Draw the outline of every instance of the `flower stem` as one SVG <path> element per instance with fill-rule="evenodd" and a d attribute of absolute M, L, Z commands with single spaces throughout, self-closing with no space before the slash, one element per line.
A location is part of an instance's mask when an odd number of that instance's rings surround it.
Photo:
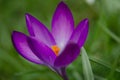
<path fill-rule="evenodd" d="M 63 79 L 64 80 L 69 80 L 67 76 L 65 68 L 62 68 L 61 71 L 61 75 Z"/>
<path fill-rule="evenodd" d="M 66 74 L 66 67 L 62 67 L 64 68 L 54 68 L 55 71 L 61 76 L 63 80 L 69 80 Z"/>

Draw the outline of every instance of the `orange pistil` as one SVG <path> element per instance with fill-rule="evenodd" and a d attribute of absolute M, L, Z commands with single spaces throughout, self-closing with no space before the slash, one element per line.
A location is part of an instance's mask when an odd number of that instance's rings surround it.
<path fill-rule="evenodd" d="M 56 55 L 57 57 L 59 54 L 60 48 L 56 45 L 54 45 L 51 47 L 53 51 Z"/>

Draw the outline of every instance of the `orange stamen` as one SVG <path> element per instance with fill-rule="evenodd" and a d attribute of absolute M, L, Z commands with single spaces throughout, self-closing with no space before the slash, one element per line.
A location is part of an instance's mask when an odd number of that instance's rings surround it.
<path fill-rule="evenodd" d="M 51 47 L 53 51 L 56 55 L 57 57 L 59 54 L 60 48 L 56 45 L 54 45 Z"/>

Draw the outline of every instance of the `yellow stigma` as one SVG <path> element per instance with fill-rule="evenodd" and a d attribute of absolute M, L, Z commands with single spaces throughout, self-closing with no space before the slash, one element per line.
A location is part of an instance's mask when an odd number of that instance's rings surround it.
<path fill-rule="evenodd" d="M 60 48 L 56 45 L 54 45 L 51 47 L 53 51 L 56 55 L 57 57 L 59 54 Z"/>

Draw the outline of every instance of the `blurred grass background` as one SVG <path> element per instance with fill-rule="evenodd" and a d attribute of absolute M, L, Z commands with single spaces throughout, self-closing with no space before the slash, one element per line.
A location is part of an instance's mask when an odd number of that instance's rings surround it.
<path fill-rule="evenodd" d="M 90 26 L 89 35 L 85 45 L 86 50 L 90 59 L 91 64 L 95 79 L 96 80 L 119 80 L 120 78 L 120 0 L 64 0 L 71 10 L 73 14 L 76 26 L 81 20 L 85 18 L 89 18 L 90 24 Z M 52 16 L 57 5 L 60 1 L 61 0 L 19 0 L 21 1 L 15 0 L 0 0 L 0 80 L 61 80 L 61 78 L 56 74 L 46 67 L 34 64 L 26 60 L 20 56 L 19 55 L 15 50 L 12 44 L 11 39 L 11 34 L 13 30 L 21 31 L 22 32 L 28 34 L 26 27 L 25 18 L 25 13 L 29 13 L 36 17 L 42 22 L 50 29 Z M 70 80 L 85 80 L 85 78 L 83 74 L 83 70 L 82 65 L 81 56 L 79 56 L 76 61 L 75 61 L 70 65 L 68 66 L 67 71 Z"/>

